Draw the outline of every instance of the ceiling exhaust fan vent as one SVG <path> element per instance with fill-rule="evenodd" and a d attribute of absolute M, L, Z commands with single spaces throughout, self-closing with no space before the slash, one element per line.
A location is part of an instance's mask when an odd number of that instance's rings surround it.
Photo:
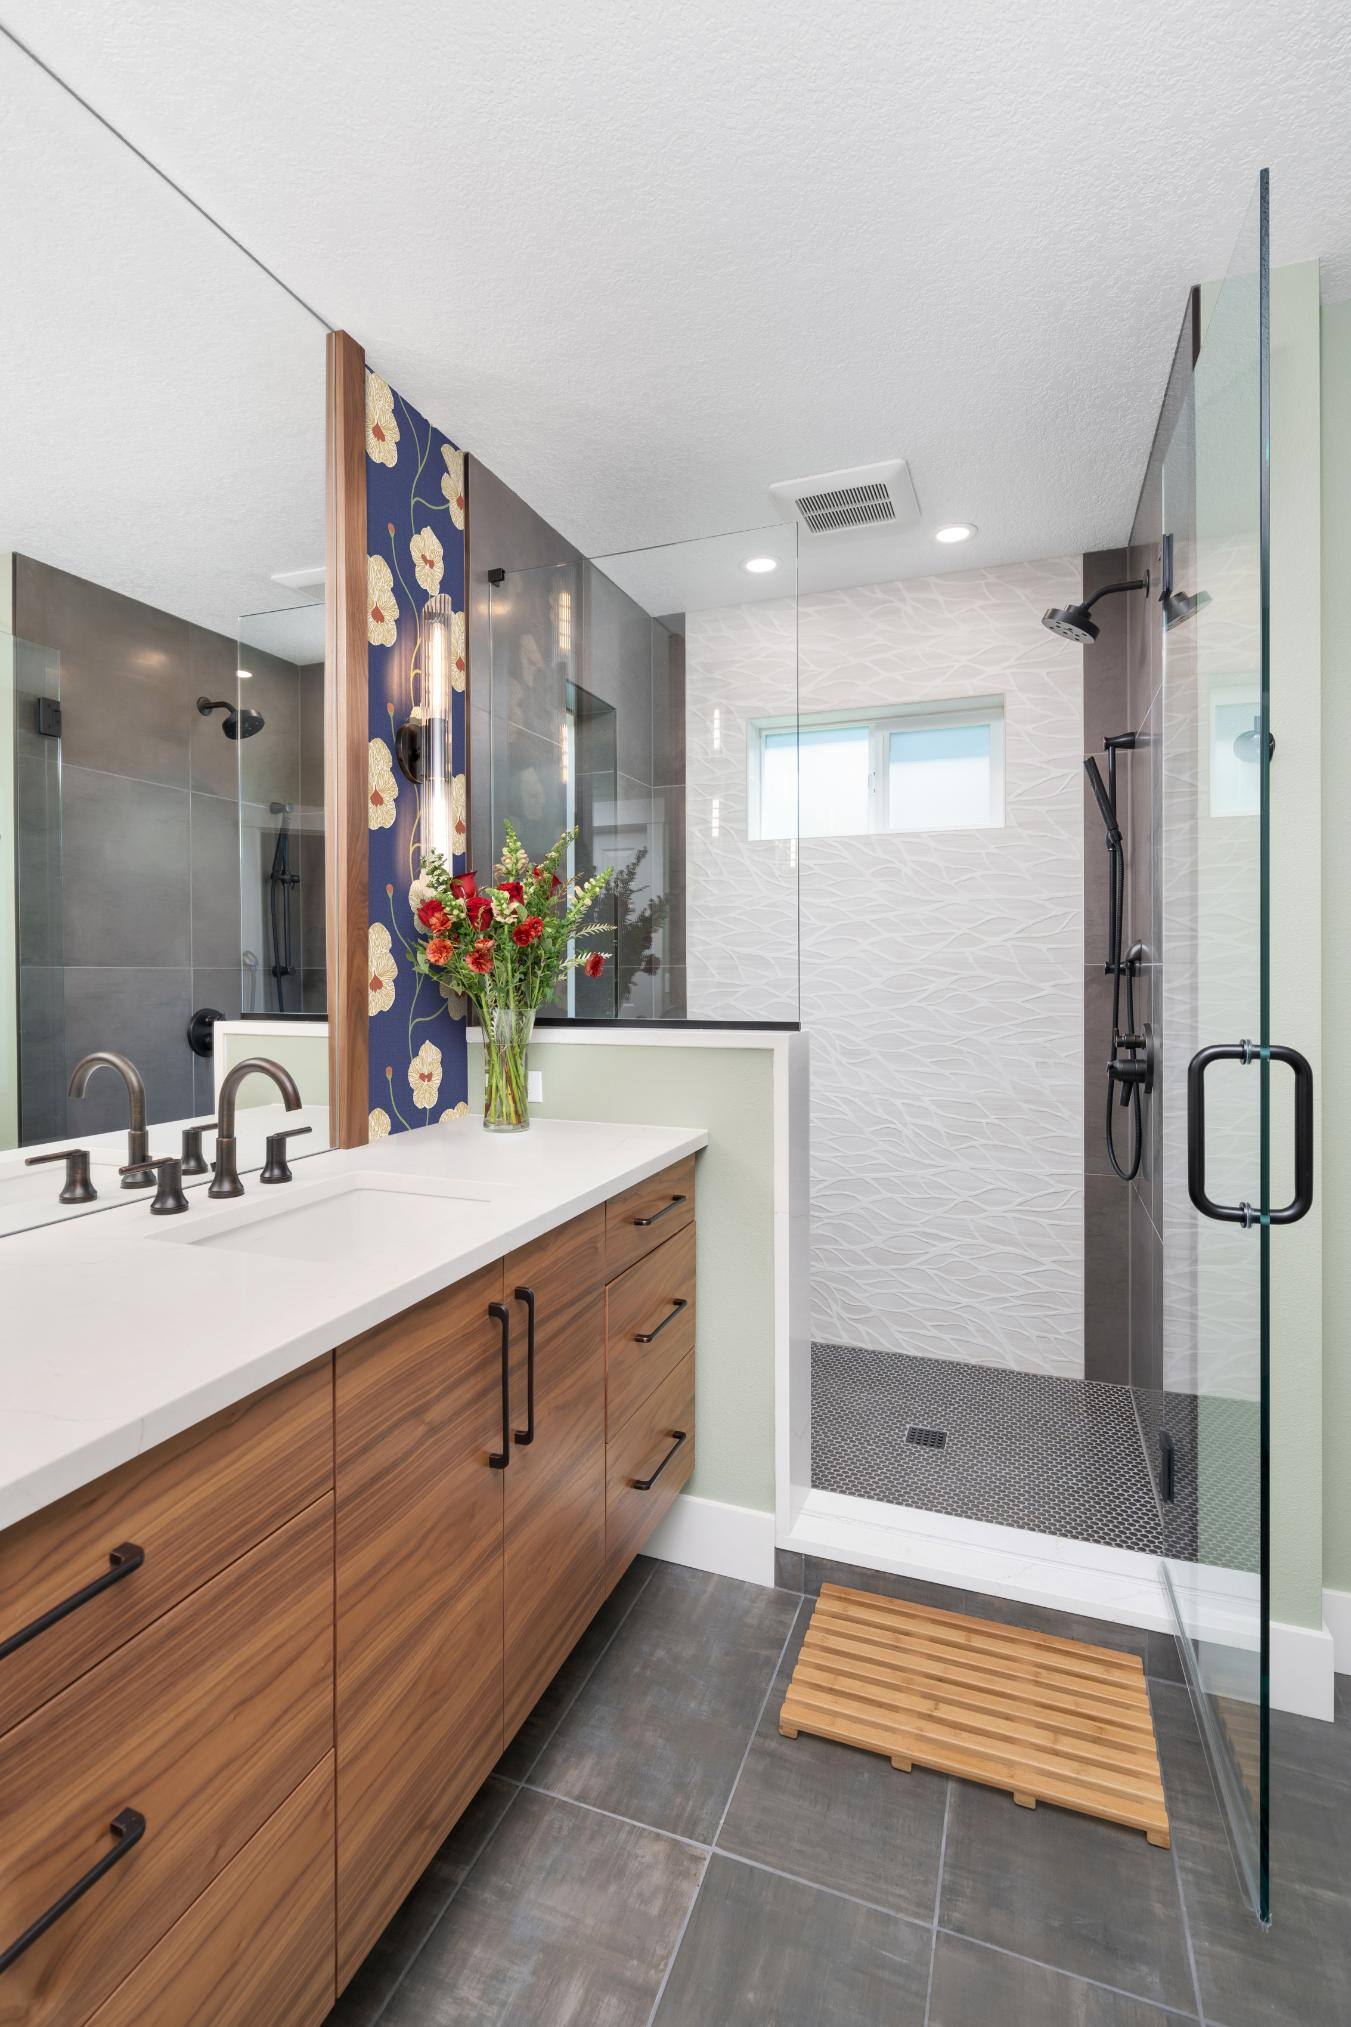
<path fill-rule="evenodd" d="M 782 519 L 797 523 L 816 536 L 870 527 L 907 527 L 919 519 L 919 505 L 905 461 L 892 461 L 775 484 L 769 489 Z"/>

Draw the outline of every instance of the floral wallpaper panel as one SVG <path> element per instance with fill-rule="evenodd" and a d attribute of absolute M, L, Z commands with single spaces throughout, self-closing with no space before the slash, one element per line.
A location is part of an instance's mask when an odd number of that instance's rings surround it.
<path fill-rule="evenodd" d="M 464 1008 L 448 1004 L 429 980 L 416 974 L 405 953 L 414 936 L 409 888 L 418 875 L 423 847 L 423 791 L 403 774 L 395 757 L 398 728 L 406 722 L 420 723 L 425 701 L 419 621 L 429 599 L 440 594 L 451 601 L 451 769 L 450 816 L 457 871 L 466 864 L 466 713 L 464 453 L 379 377 L 366 372 L 369 725 L 369 1136 L 374 1140 L 466 1111 L 467 1073 Z"/>

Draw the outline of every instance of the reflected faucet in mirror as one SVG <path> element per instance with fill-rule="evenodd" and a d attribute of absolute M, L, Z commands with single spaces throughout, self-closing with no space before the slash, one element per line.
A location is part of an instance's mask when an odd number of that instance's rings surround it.
<path fill-rule="evenodd" d="M 255 1073 L 270 1077 L 281 1093 L 286 1109 L 291 1112 L 300 1109 L 302 1100 L 294 1079 L 282 1065 L 266 1057 L 248 1057 L 233 1066 L 221 1082 L 217 1112 L 218 1127 L 215 1172 L 207 1194 L 214 1199 L 239 1197 L 245 1192 L 239 1176 L 235 1118 L 238 1089 L 246 1078 Z"/>
<path fill-rule="evenodd" d="M 155 1177 L 143 1167 L 149 1154 L 146 1091 L 143 1079 L 133 1063 L 121 1053 L 110 1051 L 94 1051 L 79 1061 L 72 1072 L 68 1088 L 68 1099 L 83 1098 L 90 1078 L 96 1069 L 107 1066 L 122 1078 L 128 1093 L 130 1119 L 129 1123 L 127 1160 L 132 1172 L 122 1174 L 123 1189 L 141 1189 L 154 1186 Z"/>

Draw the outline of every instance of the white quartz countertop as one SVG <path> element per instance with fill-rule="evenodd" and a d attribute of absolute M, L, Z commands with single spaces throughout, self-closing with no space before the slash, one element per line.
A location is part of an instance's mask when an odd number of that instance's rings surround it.
<path fill-rule="evenodd" d="M 490 1134 L 471 1117 L 401 1134 L 369 1146 L 296 1160 L 294 1182 L 270 1189 L 245 1176 L 245 1197 L 216 1204 L 197 1192 L 186 1215 L 152 1219 L 147 1202 L 0 1240 L 0 1529 L 9 1525 L 707 1144 L 704 1130 L 539 1119 L 521 1135 Z"/>

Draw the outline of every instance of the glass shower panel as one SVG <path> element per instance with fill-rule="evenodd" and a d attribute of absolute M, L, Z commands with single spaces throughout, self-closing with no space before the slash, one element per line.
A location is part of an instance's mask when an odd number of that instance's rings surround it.
<path fill-rule="evenodd" d="M 596 943 L 611 959 L 599 981 L 576 974 L 542 1018 L 663 1022 L 794 1021 L 798 1018 L 796 557 L 794 530 L 779 528 L 494 575 L 490 588 L 491 647 L 488 695 L 475 695 L 476 752 L 489 780 L 471 783 L 472 860 L 484 867 L 500 852 L 503 821 L 509 818 L 535 858 L 565 829 L 577 829 L 569 870 L 582 877 L 605 865 L 613 874 L 599 913 L 609 932 Z M 751 759 L 766 721 L 787 746 L 782 835 L 763 840 L 750 834 Z M 774 583 L 743 570 L 749 555 L 776 557 Z"/>
<path fill-rule="evenodd" d="M 1264 175 L 1226 278 L 1203 296 L 1202 342 L 1162 466 L 1161 600 L 1163 619 L 1161 847 L 1164 1087 L 1162 1165 L 1164 1454 L 1160 1474 L 1165 1570 L 1182 1655 L 1245 1892 L 1259 1915 L 1267 1914 L 1267 1210 L 1267 933 L 1264 871 L 1267 831 L 1268 338 L 1266 180 Z"/>

